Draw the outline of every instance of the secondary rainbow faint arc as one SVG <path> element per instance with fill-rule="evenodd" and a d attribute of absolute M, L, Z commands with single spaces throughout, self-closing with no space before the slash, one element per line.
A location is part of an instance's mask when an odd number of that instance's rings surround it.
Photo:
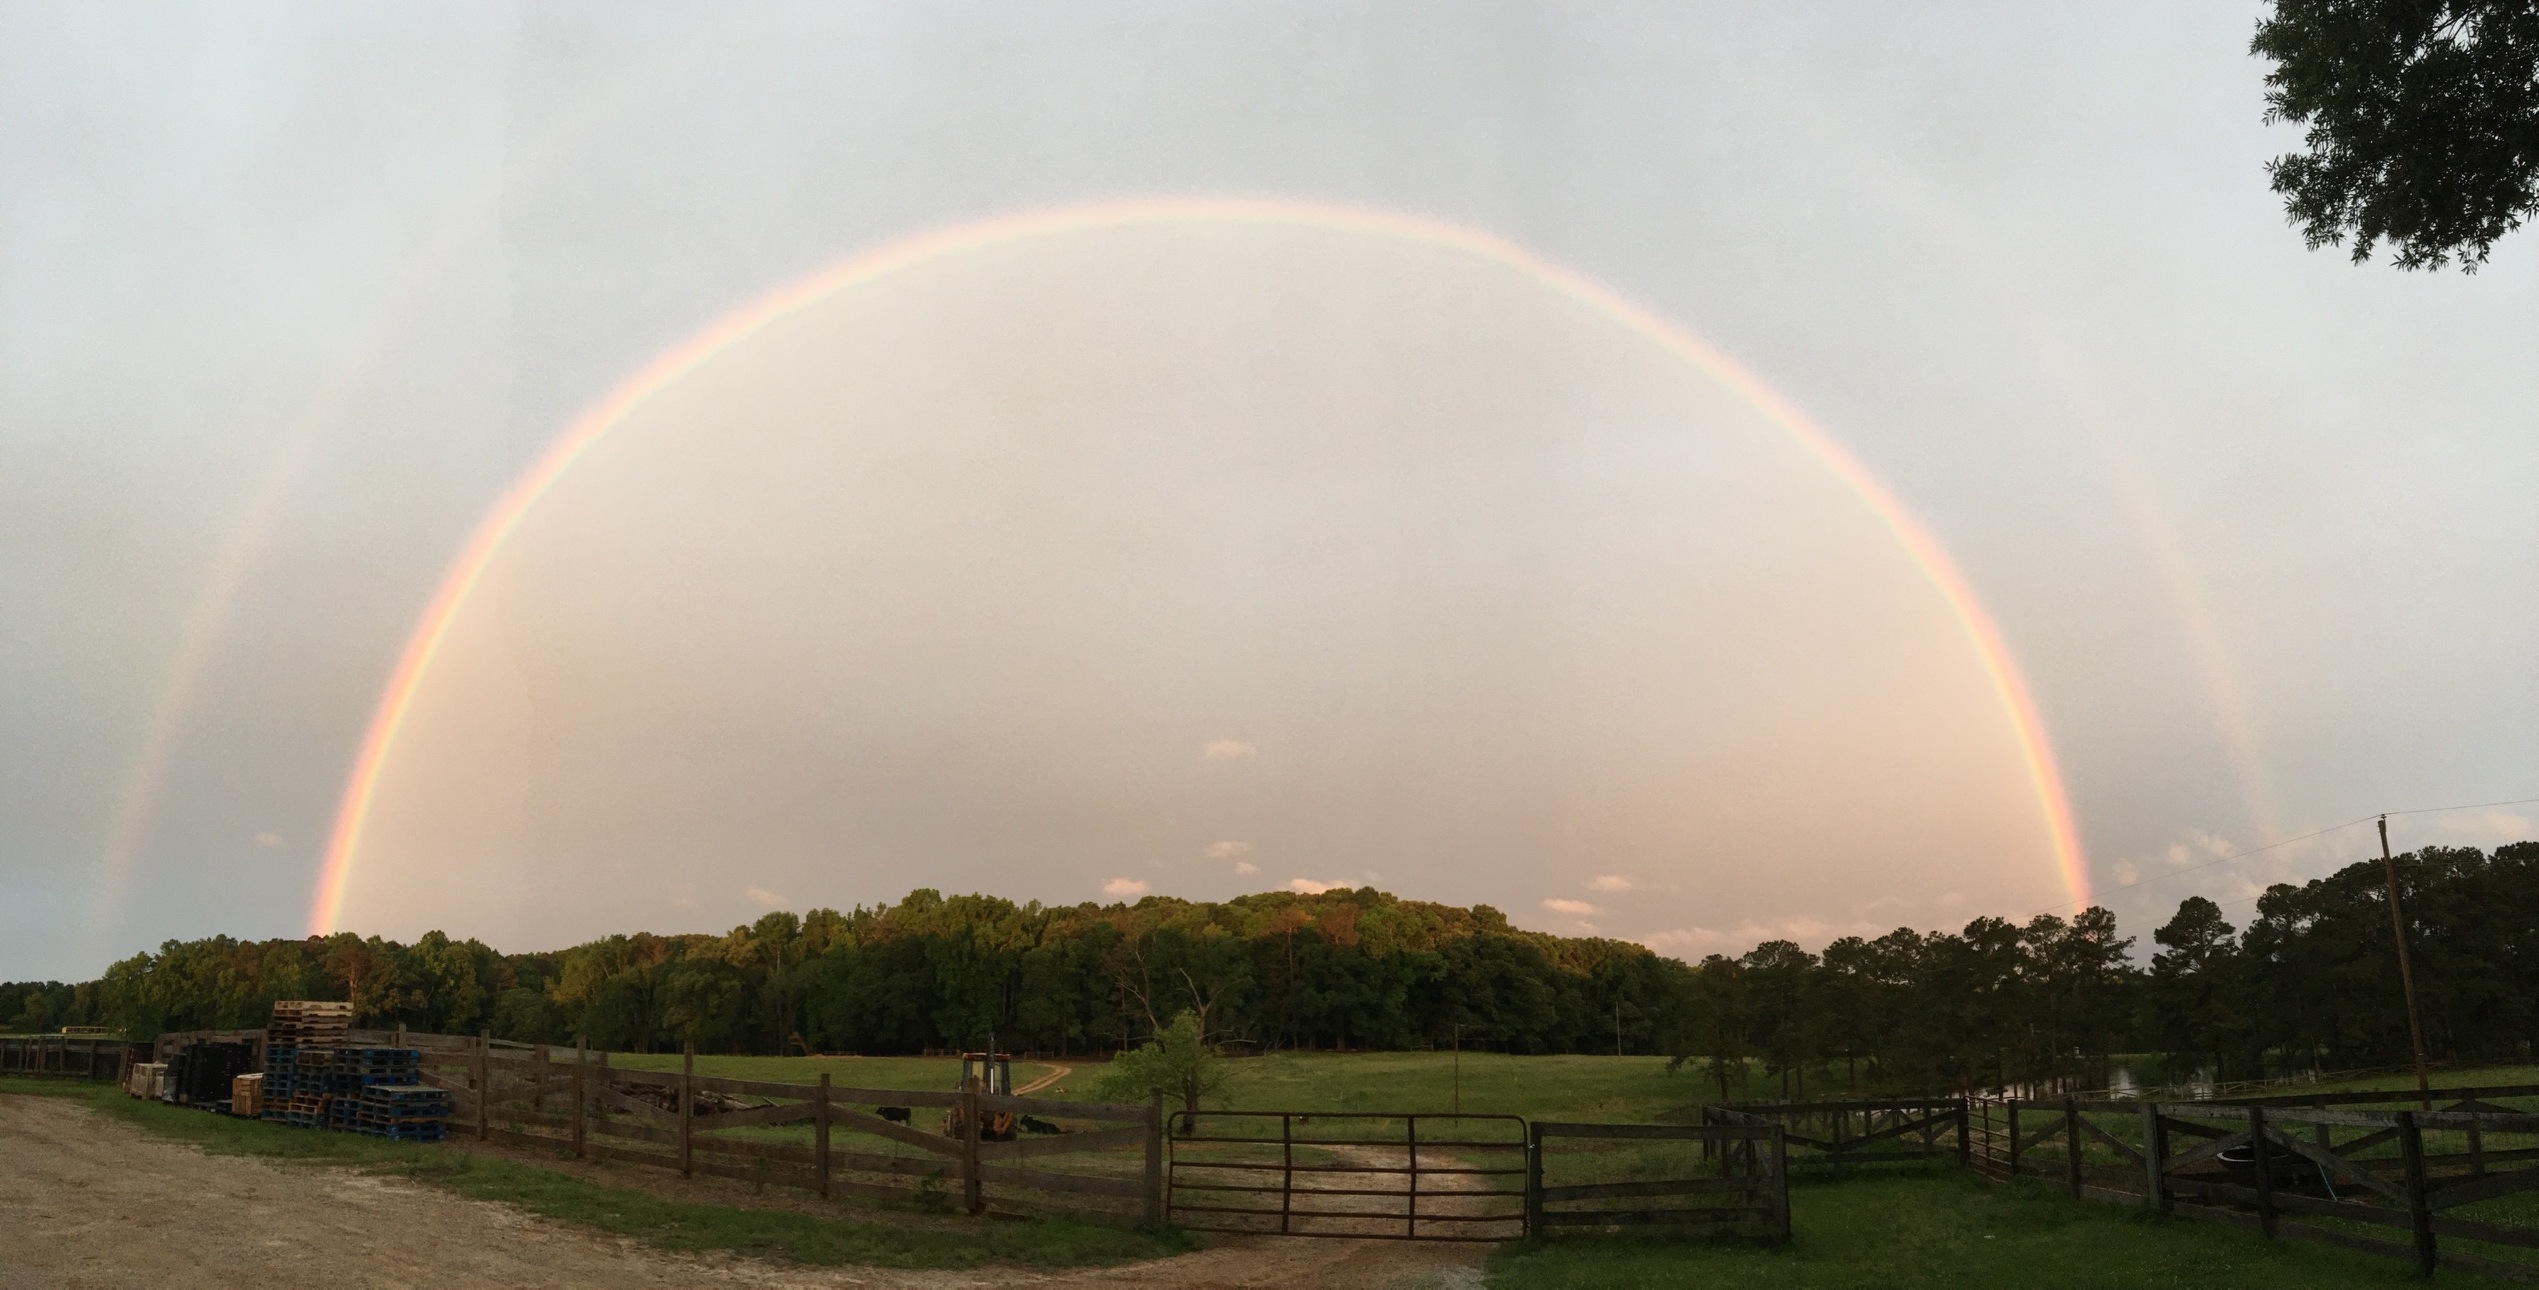
<path fill-rule="evenodd" d="M 2083 854 L 2055 757 L 2030 691 L 1992 618 L 1943 547 L 1858 461 L 1775 391 L 1683 329 L 1602 285 L 1489 233 L 1409 214 L 1286 200 L 1171 197 L 1099 203 L 1026 212 L 918 234 L 858 255 L 767 293 L 664 353 L 579 417 L 491 509 L 445 576 L 409 639 L 373 714 L 337 812 L 311 908 L 310 931 L 320 935 L 334 930 L 385 762 L 423 679 L 461 609 L 511 533 L 580 456 L 647 399 L 761 329 L 824 297 L 948 255 L 1067 232 L 1173 222 L 1224 222 L 1299 225 L 1389 236 L 1464 252 L 1524 272 L 1655 342 L 1721 381 L 1790 433 L 1875 514 L 1946 603 L 1977 652 L 2011 724 L 2047 826 L 2059 879 L 2077 903 L 2090 900 Z"/>

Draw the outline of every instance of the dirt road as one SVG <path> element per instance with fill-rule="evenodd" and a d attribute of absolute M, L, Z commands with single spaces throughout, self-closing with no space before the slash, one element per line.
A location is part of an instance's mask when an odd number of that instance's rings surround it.
<path fill-rule="evenodd" d="M 950 1272 L 804 1267 L 733 1257 L 675 1255 L 418 1184 L 347 1169 L 203 1154 L 60 1098 L 0 1095 L 0 1285 L 46 1287 L 295 1285 L 406 1286 L 620 1286 L 722 1284 L 771 1286 L 976 1287 L 1004 1286 L 1365 1287 L 1478 1287 L 1485 1247 L 1335 1239 L 1239 1238 L 1191 1255 L 1124 1268 L 1054 1273 L 1004 1267 Z"/>

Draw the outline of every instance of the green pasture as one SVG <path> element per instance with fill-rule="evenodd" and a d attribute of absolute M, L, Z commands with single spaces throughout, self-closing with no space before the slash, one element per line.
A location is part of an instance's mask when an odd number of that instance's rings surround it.
<path fill-rule="evenodd" d="M 955 1091 L 959 1082 L 959 1059 L 946 1057 L 778 1056 L 699 1055 L 695 1059 L 695 1072 L 702 1076 L 816 1085 L 821 1074 L 828 1073 L 834 1085 L 890 1090 Z M 684 1060 L 681 1054 L 610 1053 L 607 1059 L 613 1067 L 653 1071 L 679 1071 Z M 1027 1085 L 1048 1072 L 1049 1066 L 1016 1060 L 1010 1070 L 1016 1087 Z M 1054 1087 L 1037 1091 L 1036 1095 L 1061 1096 Z"/>
<path fill-rule="evenodd" d="M 2403 1263 L 2301 1242 L 2268 1242 L 2251 1231 L 2178 1219 L 2154 1220 L 2129 1207 L 2079 1202 L 2034 1184 L 1993 1185 L 1953 1172 L 1800 1183 L 1791 1192 L 1794 1237 L 1786 1247 L 1767 1248 L 1740 1241 L 1575 1235 L 1504 1245 L 1488 1265 L 1493 1290 L 1633 1288 L 1663 1285 L 1729 1284 L 1803 1288 L 1906 1287 L 2094 1288 L 2229 1287 L 2233 1290 L 2301 1290 L 2426 1284 Z M 2446 1271 L 2434 1283 L 2466 1286 L 2472 1279 Z"/>
<path fill-rule="evenodd" d="M 1526 1056 L 1466 1052 L 1458 1059 L 1446 1052 L 1331 1053 L 1291 1052 L 1234 1061 L 1225 1099 L 1227 1108 L 1319 1112 L 1445 1112 L 1458 1107 L 1465 1114 L 1507 1114 L 1533 1119 L 1617 1122 L 1651 1119 L 1668 1110 L 1698 1105 L 1716 1088 L 1704 1085 L 1690 1069 L 1669 1075 L 1666 1058 L 1647 1056 Z"/>

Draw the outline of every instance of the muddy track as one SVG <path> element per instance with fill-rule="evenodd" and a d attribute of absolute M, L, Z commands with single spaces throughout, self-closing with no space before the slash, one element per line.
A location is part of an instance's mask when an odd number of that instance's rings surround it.
<path fill-rule="evenodd" d="M 1338 1287 L 1478 1286 L 1486 1246 L 1343 1239 L 1234 1238 L 1197 1253 L 1128 1267 L 1064 1272 L 1009 1268 L 939 1271 L 810 1267 L 737 1257 L 676 1255 L 416 1183 L 345 1168 L 206 1154 L 64 1099 L 0 1094 L 0 1279 L 14 1287 L 174 1287 L 276 1284 L 383 1287 L 467 1285 L 552 1287 L 701 1284 L 910 1287 L 1101 1286 L 1271 1287 L 1316 1283 Z M 692 1200 L 738 1203 L 717 1189 L 700 1188 Z"/>

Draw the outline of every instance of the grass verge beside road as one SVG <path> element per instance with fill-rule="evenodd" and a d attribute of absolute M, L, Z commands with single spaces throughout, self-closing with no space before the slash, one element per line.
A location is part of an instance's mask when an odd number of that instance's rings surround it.
<path fill-rule="evenodd" d="M 558 1172 L 450 1146 L 391 1142 L 359 1135 L 299 1129 L 130 1098 L 111 1085 L 75 1081 L 0 1077 L 0 1092 L 69 1098 L 164 1137 L 197 1145 L 207 1152 L 349 1166 L 406 1177 L 476 1199 L 507 1203 L 534 1214 L 636 1239 L 666 1251 L 725 1251 L 819 1265 L 851 1264 L 911 1268 L 967 1268 L 996 1262 L 1042 1267 L 1102 1266 L 1158 1258 L 1195 1248 L 1195 1239 L 1176 1230 L 1149 1231 L 1057 1218 L 1016 1220 L 933 1219 L 922 1227 L 863 1217 L 838 1217 L 667 1199 L 645 1191 L 607 1186 Z"/>

